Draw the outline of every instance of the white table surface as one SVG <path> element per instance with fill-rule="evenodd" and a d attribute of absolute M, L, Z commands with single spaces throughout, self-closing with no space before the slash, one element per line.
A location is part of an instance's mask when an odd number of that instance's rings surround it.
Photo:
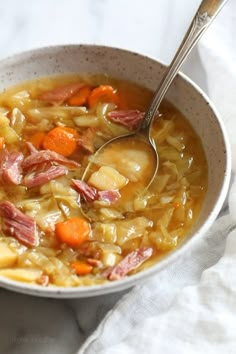
<path fill-rule="evenodd" d="M 109 45 L 128 49 L 158 58 L 168 64 L 181 39 L 200 1 L 196 0 L 96 0 L 42 0 L 38 1 L 28 0 L 0 0 L 0 57 L 2 58 L 20 51 L 48 45 L 71 43 L 92 43 Z M 121 294 L 78 300 L 63 300 L 43 299 L 20 295 L 0 289 L 0 353 L 8 354 L 46 354 L 50 353 L 65 354 L 74 353 L 78 350 L 81 343 L 98 324 L 105 314 L 116 302 L 120 298 Z M 185 65 L 184 71 L 207 91 L 206 83 L 204 79 L 204 71 L 196 49 Z"/>

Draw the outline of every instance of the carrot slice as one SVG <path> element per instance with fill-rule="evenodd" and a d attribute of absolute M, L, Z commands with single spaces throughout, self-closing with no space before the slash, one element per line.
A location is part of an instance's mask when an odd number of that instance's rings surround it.
<path fill-rule="evenodd" d="M 85 219 L 78 217 L 73 217 L 75 218 L 71 218 L 66 221 L 57 223 L 55 226 L 55 233 L 58 240 L 67 244 L 72 247 L 76 247 L 80 245 L 82 243 L 88 238 L 90 231 L 90 225 Z"/>
<path fill-rule="evenodd" d="M 43 140 L 43 147 L 44 149 L 48 149 L 56 152 L 66 157 L 72 154 L 75 150 L 77 146 L 77 140 L 79 136 L 76 130 L 72 128 L 64 127 L 59 126 L 53 129 L 47 133 Z"/>
<path fill-rule="evenodd" d="M 5 141 L 4 137 L 0 137 L 0 150 L 3 149 L 3 148 Z"/>
<path fill-rule="evenodd" d="M 46 101 L 52 104 L 59 105 L 63 103 L 78 91 L 84 84 L 80 83 L 70 83 L 72 84 L 68 84 L 61 87 L 58 87 L 54 89 L 47 91 L 41 94 L 41 96 L 39 98 L 44 101 Z"/>
<path fill-rule="evenodd" d="M 70 267 L 74 269 L 76 274 L 79 275 L 86 275 L 92 272 L 93 268 L 92 266 L 84 262 L 80 261 L 76 261 L 76 262 L 71 263 Z"/>
<path fill-rule="evenodd" d="M 86 105 L 87 103 L 88 98 L 91 92 L 91 87 L 86 85 L 87 86 L 82 87 L 78 92 L 68 99 L 67 103 L 71 106 L 77 106 Z"/>
<path fill-rule="evenodd" d="M 109 85 L 101 85 L 92 90 L 92 91 L 88 99 L 89 107 L 91 108 L 93 107 L 100 102 L 111 103 L 115 103 L 117 106 L 119 103 L 119 97 L 116 90 L 111 86 Z"/>
<path fill-rule="evenodd" d="M 38 132 L 34 134 L 29 137 L 28 141 L 29 141 L 33 144 L 35 148 L 40 149 L 42 148 L 43 141 L 45 137 L 45 133 L 41 132 Z"/>

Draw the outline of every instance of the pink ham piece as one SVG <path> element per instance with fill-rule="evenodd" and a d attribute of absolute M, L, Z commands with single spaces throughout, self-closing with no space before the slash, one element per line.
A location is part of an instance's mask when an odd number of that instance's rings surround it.
<path fill-rule="evenodd" d="M 38 152 L 38 151 L 34 145 L 30 142 L 26 142 L 26 146 L 30 154 L 33 154 Z"/>
<path fill-rule="evenodd" d="M 77 192 L 80 194 L 85 201 L 90 202 L 97 200 L 106 202 L 110 204 L 115 204 L 113 203 L 117 202 L 120 197 L 120 194 L 118 190 L 111 190 L 99 191 L 93 187 L 90 187 L 87 183 L 80 180 L 78 180 L 72 179 L 72 183 Z"/>
<path fill-rule="evenodd" d="M 96 133 L 94 129 L 90 128 L 89 128 L 85 130 L 79 138 L 78 141 L 79 146 L 83 147 L 84 150 L 90 153 L 93 153 L 95 149 L 94 145 L 94 141 Z"/>
<path fill-rule="evenodd" d="M 118 201 L 121 196 L 118 190 L 106 190 L 104 191 L 98 191 L 97 194 L 98 197 L 96 198 L 100 201 L 103 201 L 109 203 L 109 204 L 113 204 Z"/>
<path fill-rule="evenodd" d="M 23 185 L 29 188 L 36 187 L 44 184 L 54 179 L 64 175 L 68 173 L 68 169 L 64 166 L 60 165 L 42 164 L 41 164 L 33 171 L 25 175 L 22 181 Z"/>
<path fill-rule="evenodd" d="M 110 280 L 117 280 L 121 279 L 131 271 L 137 268 L 138 267 L 145 261 L 152 256 L 153 250 L 153 249 L 149 247 L 144 247 L 146 248 L 141 248 L 130 253 L 121 261 L 115 266 L 111 268 L 104 271 L 103 276 L 105 276 Z"/>
<path fill-rule="evenodd" d="M 78 180 L 72 179 L 72 184 L 75 189 L 81 196 L 85 201 L 90 202 L 91 202 L 97 199 L 97 191 L 95 188 L 91 187 L 86 183 L 80 180 Z"/>
<path fill-rule="evenodd" d="M 79 91 L 79 89 L 83 87 L 84 85 L 85 84 L 77 83 L 73 83 L 66 85 L 43 93 L 40 97 L 41 100 L 46 101 L 54 105 L 60 105 L 70 98 L 72 96 Z"/>
<path fill-rule="evenodd" d="M 36 222 L 30 217 L 21 212 L 15 205 L 8 201 L 0 201 L 0 215 L 2 218 L 2 226 L 3 232 L 10 236 L 14 237 L 24 244 L 32 247 L 37 246 L 39 241 L 38 233 L 36 227 Z"/>
<path fill-rule="evenodd" d="M 21 183 L 22 179 L 22 169 L 21 167 L 24 156 L 21 152 L 11 152 L 6 154 L 6 158 L 2 171 L 2 177 L 5 182 L 8 183 L 15 185 L 19 185 Z"/>
<path fill-rule="evenodd" d="M 24 159 L 22 166 L 24 170 L 27 170 L 33 166 L 47 162 L 56 163 L 66 166 L 70 168 L 79 168 L 80 164 L 77 162 L 73 160 L 68 159 L 61 155 L 53 151 L 49 150 L 39 150 L 41 151 L 34 152 L 32 153 Z"/>
<path fill-rule="evenodd" d="M 138 127 L 141 122 L 143 118 L 145 113 L 138 110 L 129 110 L 125 111 L 113 111 L 109 113 L 108 112 L 108 117 L 112 122 L 121 124 L 131 129 L 134 129 Z"/>

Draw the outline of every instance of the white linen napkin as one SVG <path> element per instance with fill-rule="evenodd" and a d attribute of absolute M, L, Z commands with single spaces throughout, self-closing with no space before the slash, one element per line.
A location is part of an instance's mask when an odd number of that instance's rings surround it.
<path fill-rule="evenodd" d="M 236 181 L 231 186 L 230 196 L 221 215 L 210 230 L 205 236 L 195 242 L 193 250 L 141 286 L 137 286 L 124 296 L 106 316 L 97 329 L 86 341 L 79 351 L 80 354 L 127 354 L 150 354 L 154 353 L 177 354 L 192 354 L 196 353 L 215 354 L 224 352 L 228 354 L 236 352 L 236 338 L 235 334 L 236 318 L 236 229 Z M 186 71 L 202 86 L 207 85 L 209 95 L 218 108 L 226 125 L 229 135 L 233 152 L 233 170 L 236 166 L 236 153 L 234 153 L 236 142 L 234 138 L 236 123 L 236 108 L 234 99 L 236 84 L 236 68 L 234 64 L 236 59 L 236 48 L 234 35 L 236 28 L 236 3 L 231 0 L 223 10 L 215 22 L 202 39 L 198 47 L 198 53 L 201 64 L 204 69 L 202 76 L 195 76 L 194 65 L 190 60 L 185 67 Z M 199 82 L 200 77 L 205 80 Z M 227 206 L 229 201 L 229 210 Z"/>

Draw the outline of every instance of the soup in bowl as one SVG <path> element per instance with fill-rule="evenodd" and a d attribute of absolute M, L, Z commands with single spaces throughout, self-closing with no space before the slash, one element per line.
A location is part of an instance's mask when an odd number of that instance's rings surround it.
<path fill-rule="evenodd" d="M 156 144 L 160 160 L 157 175 L 148 189 L 144 190 L 145 172 L 152 163 L 143 147 L 135 141 L 109 148 L 102 154 L 95 153 L 104 143 L 117 136 L 130 133 L 138 128 L 164 70 L 163 66 L 154 60 L 129 52 L 112 48 L 93 46 L 67 46 L 41 49 L 16 56 L 0 64 L 2 91 L 0 95 L 1 153 L 0 209 L 1 225 L 0 248 L 0 276 L 2 286 L 18 291 L 42 296 L 63 297 L 81 297 L 116 291 L 133 285 L 150 274 L 154 274 L 183 253 L 210 226 L 220 209 L 228 187 L 230 171 L 228 143 L 221 121 L 206 96 L 187 78 L 179 75 L 162 104 L 152 127 L 151 134 Z M 93 168 L 88 179 L 83 181 L 83 173 L 89 162 L 93 162 Z"/>

